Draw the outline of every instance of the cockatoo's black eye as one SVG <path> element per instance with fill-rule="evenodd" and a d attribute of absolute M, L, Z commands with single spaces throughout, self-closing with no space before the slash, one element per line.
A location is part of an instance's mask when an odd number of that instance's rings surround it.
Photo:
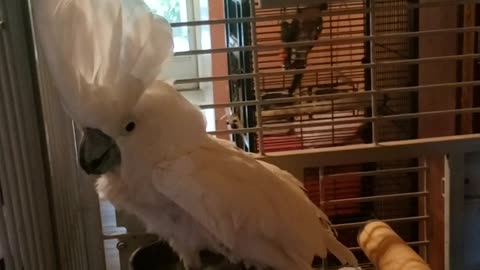
<path fill-rule="evenodd" d="M 128 132 L 132 132 L 135 128 L 136 126 L 135 122 L 130 122 L 125 126 L 125 130 Z"/>

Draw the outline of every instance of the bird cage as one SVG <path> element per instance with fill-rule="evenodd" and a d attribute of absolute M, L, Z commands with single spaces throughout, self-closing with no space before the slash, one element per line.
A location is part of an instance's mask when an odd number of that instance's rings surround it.
<path fill-rule="evenodd" d="M 477 246 L 463 236 L 463 229 L 473 233 L 476 228 L 464 227 L 463 220 L 478 221 L 473 213 L 479 194 L 474 165 L 480 140 L 479 50 L 478 33 L 480 29 L 479 2 L 475 0 L 378 0 L 301 1 L 297 0 L 213 0 L 183 1 L 177 0 L 179 13 L 170 21 L 177 31 L 175 55 L 168 76 L 173 78 L 180 91 L 204 111 L 210 134 L 234 141 L 242 150 L 262 154 L 259 158 L 289 171 L 303 182 L 309 198 L 329 216 L 343 243 L 352 249 L 362 264 L 362 269 L 375 269 L 359 248 L 356 238 L 358 230 L 371 219 L 384 220 L 435 269 L 477 269 L 480 263 L 473 255 Z M 0 30 L 4 43 L 0 43 L 0 62 L 9 63 L 7 70 L 0 69 L 0 143 L 0 186 L 0 203 L 0 236 L 4 230 L 10 235 L 5 261 L 8 269 L 37 269 L 31 265 L 43 265 L 38 269 L 54 269 L 54 261 L 63 269 L 127 270 L 131 256 L 137 249 L 157 240 L 155 236 L 146 234 L 142 225 L 135 217 L 114 209 L 108 202 L 100 201 L 93 189 L 93 179 L 83 174 L 75 164 L 75 146 L 79 132 L 64 113 L 44 67 L 41 52 L 33 52 L 34 37 L 29 36 L 27 1 L 8 1 L 0 6 L 9 12 L 0 12 Z M 37 164 L 48 164 L 45 168 L 21 167 L 32 163 L 25 158 L 26 145 L 31 146 Z M 326 258 L 318 267 L 325 269 L 339 269 L 335 258 Z M 162 0 L 148 0 L 156 13 L 167 15 L 153 4 Z M 38 113 L 38 121 L 21 122 Z M 15 231 L 16 227 L 27 234 L 23 237 Z M 11 56 L 19 56 L 23 61 L 13 61 Z M 31 1 L 34 16 L 36 0 Z M 33 172 L 42 179 L 35 182 Z M 21 77 L 31 84 L 21 83 Z M 13 157 L 10 153 L 23 153 Z"/>

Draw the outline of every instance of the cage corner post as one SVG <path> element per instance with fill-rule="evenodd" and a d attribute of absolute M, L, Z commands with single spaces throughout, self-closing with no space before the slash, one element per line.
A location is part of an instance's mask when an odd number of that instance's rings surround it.
<path fill-rule="evenodd" d="M 445 269 L 448 270 L 465 269 L 464 256 L 464 189 L 465 167 L 465 153 L 450 153 L 445 156 L 444 194 L 445 202 Z"/>

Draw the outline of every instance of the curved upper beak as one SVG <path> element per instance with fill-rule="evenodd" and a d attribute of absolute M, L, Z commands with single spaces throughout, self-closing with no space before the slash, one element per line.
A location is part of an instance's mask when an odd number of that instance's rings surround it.
<path fill-rule="evenodd" d="M 85 128 L 84 131 L 84 135 L 80 143 L 79 155 L 78 159 L 81 167 L 87 174 L 94 175 L 101 175 L 113 169 L 113 168 L 121 164 L 121 155 L 118 147 L 113 139 L 98 129 Z"/>

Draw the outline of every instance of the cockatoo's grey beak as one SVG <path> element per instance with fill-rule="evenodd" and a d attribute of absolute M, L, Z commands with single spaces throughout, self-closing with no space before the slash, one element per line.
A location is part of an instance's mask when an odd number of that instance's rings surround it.
<path fill-rule="evenodd" d="M 87 174 L 94 175 L 100 175 L 109 171 L 121 163 L 121 155 L 118 147 L 113 139 L 101 131 L 97 129 L 86 128 L 84 131 L 84 135 L 80 144 L 79 155 L 79 162 L 81 167 Z"/>

